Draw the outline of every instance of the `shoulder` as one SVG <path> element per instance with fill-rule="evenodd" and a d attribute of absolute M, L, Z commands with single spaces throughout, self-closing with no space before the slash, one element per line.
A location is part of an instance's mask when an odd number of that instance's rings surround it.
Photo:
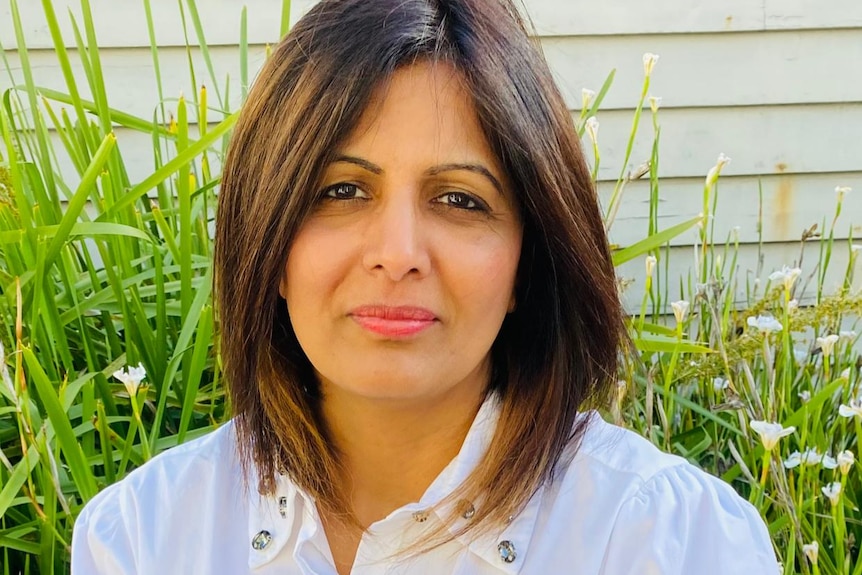
<path fill-rule="evenodd" d="M 228 423 L 204 436 L 167 450 L 132 472 L 122 480 L 107 487 L 87 503 L 76 520 L 73 533 L 72 560 L 73 573 L 134 573 L 153 556 L 156 550 L 172 548 L 171 541 L 187 533 L 189 522 L 229 502 L 243 501 L 244 485 L 232 423 Z"/>
<path fill-rule="evenodd" d="M 98 511 L 100 507 L 116 505 L 125 495 L 143 499 L 155 495 L 162 497 L 173 494 L 178 498 L 188 491 L 206 491 L 209 485 L 220 483 L 229 483 L 242 477 L 237 453 L 234 427 L 231 421 L 212 432 L 162 452 L 118 482 L 107 487 L 89 502 L 82 513 L 84 517 Z"/>
<path fill-rule="evenodd" d="M 660 573 L 711 573 L 777 572 L 775 556 L 766 526 L 756 509 L 738 495 L 730 485 L 691 464 L 683 458 L 663 452 L 638 434 L 607 423 L 593 413 L 579 450 L 563 472 L 555 505 L 579 505 L 585 521 L 605 527 L 592 530 L 592 535 L 604 538 L 603 574 L 612 575 L 649 572 L 646 566 L 660 566 Z"/>

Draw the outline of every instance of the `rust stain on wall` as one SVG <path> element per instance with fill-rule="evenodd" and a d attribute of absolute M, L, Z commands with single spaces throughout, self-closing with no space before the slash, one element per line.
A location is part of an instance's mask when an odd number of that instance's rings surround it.
<path fill-rule="evenodd" d="M 784 175 L 779 178 L 772 204 L 772 210 L 768 205 L 764 207 L 765 216 L 771 213 L 772 226 L 777 237 L 772 239 L 785 240 L 790 240 L 789 229 L 791 215 L 794 203 L 794 195 L 793 178 L 789 175 Z M 786 164 L 782 163 L 778 163 L 775 167 L 777 172 L 782 174 L 786 172 L 787 168 Z"/>

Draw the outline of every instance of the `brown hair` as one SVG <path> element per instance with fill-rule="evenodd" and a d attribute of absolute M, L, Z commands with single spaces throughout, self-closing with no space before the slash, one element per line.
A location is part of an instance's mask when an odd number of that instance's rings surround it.
<path fill-rule="evenodd" d="M 512 184 L 525 228 L 516 289 L 517 309 L 507 316 L 492 347 L 492 374 L 488 389 L 498 394 L 502 404 L 498 427 L 485 457 L 457 494 L 483 503 L 466 530 L 501 525 L 522 507 L 543 483 L 550 480 L 564 450 L 577 447 L 587 421 L 575 414 L 605 395 L 610 381 L 615 381 L 620 344 L 625 337 L 613 266 L 596 197 L 569 112 L 538 49 L 530 41 L 524 24 L 512 0 L 323 0 L 301 19 L 273 53 L 256 80 L 234 132 L 224 168 L 218 209 L 215 260 L 217 302 L 220 313 L 222 359 L 234 408 L 241 455 L 249 478 L 255 478 L 262 493 L 273 492 L 276 473 L 282 471 L 328 510 L 352 516 L 347 499 L 336 483 L 338 460 L 318 413 L 317 384 L 310 364 L 297 341 L 278 288 L 292 240 L 317 200 L 315 193 L 324 169 L 363 113 L 372 92 L 401 67 L 421 60 L 446 61 L 462 74 L 487 138 Z"/>

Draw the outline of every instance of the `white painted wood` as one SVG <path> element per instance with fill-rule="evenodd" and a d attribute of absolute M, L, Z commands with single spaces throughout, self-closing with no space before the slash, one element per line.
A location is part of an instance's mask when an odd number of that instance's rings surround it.
<path fill-rule="evenodd" d="M 668 109 L 660 112 L 661 133 L 659 171 L 660 177 L 703 177 L 714 164 L 719 153 L 724 153 L 733 159 L 722 172 L 726 175 L 796 174 L 804 173 L 851 172 L 862 170 L 862 140 L 859 136 L 862 125 L 862 103 L 771 106 L 759 107 Z M 632 111 L 599 111 L 598 118 L 600 126 L 598 136 L 601 156 L 600 179 L 616 179 L 623 161 L 632 123 Z M 649 117 L 645 116 L 642 120 L 629 165 L 637 166 L 649 159 L 653 140 L 653 131 Z M 592 164 L 592 152 L 589 145 L 584 145 L 586 154 Z"/>
<path fill-rule="evenodd" d="M 679 33 L 754 30 L 763 29 L 762 0 L 725 0 L 721 2 L 706 0 L 652 0 L 648 2 L 633 2 L 629 0 L 605 0 L 598 2 L 587 0 L 574 0 L 566 2 L 555 0 L 526 0 L 524 3 L 539 35 L 605 35 L 652 33 Z"/>
<path fill-rule="evenodd" d="M 610 71 L 616 69 L 614 83 L 603 102 L 602 109 L 634 108 L 641 94 L 643 81 L 642 55 L 649 51 L 660 56 L 651 77 L 650 94 L 662 96 L 662 107 L 724 106 L 862 101 L 862 30 L 823 30 L 734 34 L 656 35 L 543 38 L 542 44 L 547 60 L 571 109 L 581 109 L 582 88 L 599 89 Z"/>
<path fill-rule="evenodd" d="M 208 46 L 239 44 L 242 6 L 247 6 L 248 39 L 254 43 L 273 43 L 279 40 L 282 0 L 197 0 L 197 6 Z M 90 0 L 99 48 L 150 46 L 144 5 L 141 0 Z M 186 45 L 178 0 L 151 0 L 156 39 L 160 46 L 182 46 Z M 53 48 L 53 43 L 45 19 L 41 0 L 17 0 L 28 48 Z M 66 46 L 76 46 L 69 11 L 74 15 L 83 32 L 83 23 L 80 0 L 52 0 Z M 0 6 L 0 41 L 5 49 L 17 48 L 9 0 L 5 0 Z M 196 45 L 197 37 L 189 14 L 186 9 L 189 42 Z"/>
<path fill-rule="evenodd" d="M 150 120 L 159 102 L 158 93 L 152 57 L 148 48 L 106 50 L 101 56 L 109 103 L 113 108 Z M 199 50 L 195 48 L 192 53 L 198 87 L 192 86 L 186 49 L 179 47 L 161 48 L 159 56 L 163 90 L 168 110 L 176 110 L 176 98 L 183 92 L 188 100 L 201 85 L 206 85 L 209 92 L 209 105 L 217 110 L 218 103 L 212 82 Z M 226 79 L 230 77 L 229 108 L 236 109 L 240 102 L 240 51 L 234 46 L 218 46 L 210 48 L 210 55 L 215 69 L 218 89 L 224 97 Z M 53 51 L 42 50 L 30 52 L 30 59 L 36 85 L 68 93 L 63 75 Z M 84 99 L 92 99 L 77 50 L 69 53 L 78 88 Z M 249 68 L 250 82 L 264 61 L 266 47 L 258 45 L 249 48 Z M 13 54 L 9 58 L 16 81 L 24 84 L 18 57 Z M 4 72 L 0 77 L 0 92 L 11 86 L 8 77 Z M 191 121 L 197 120 L 190 116 Z"/>
<path fill-rule="evenodd" d="M 771 29 L 830 28 L 862 28 L 862 2 L 855 0 L 763 0 L 766 28 Z"/>
<path fill-rule="evenodd" d="M 837 205 L 834 189 L 837 185 L 850 187 L 857 191 L 845 195 L 840 216 L 835 224 L 835 238 L 846 239 L 852 235 L 857 243 L 862 243 L 862 172 L 836 174 L 809 174 L 778 176 L 722 178 L 712 196 L 718 200 L 712 224 L 714 241 L 723 244 L 727 239 L 738 236 L 740 243 L 757 243 L 761 238 L 757 228 L 762 227 L 762 241 L 769 243 L 798 241 L 804 231 L 816 224 L 818 232 L 832 225 Z M 703 178 L 661 179 L 659 191 L 658 229 L 666 229 L 694 218 L 703 212 Z M 645 238 L 649 229 L 649 185 L 647 181 L 636 181 L 625 188 L 615 221 L 611 227 L 610 239 L 624 247 Z M 607 208 L 613 189 L 613 183 L 606 182 L 599 185 L 599 196 L 604 212 Z M 672 241 L 672 245 L 689 245 L 696 240 L 698 232 L 692 230 Z M 761 185 L 763 193 L 762 208 L 759 199 Z"/>

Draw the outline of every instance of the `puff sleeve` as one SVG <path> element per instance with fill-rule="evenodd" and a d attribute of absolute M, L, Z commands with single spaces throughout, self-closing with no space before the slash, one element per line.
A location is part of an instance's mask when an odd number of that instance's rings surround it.
<path fill-rule="evenodd" d="M 682 464 L 661 471 L 645 482 L 640 489 L 618 512 L 600 575 L 707 575 L 764 574 L 773 575 L 780 572 L 766 526 L 754 507 L 744 500 L 727 484 L 687 464 Z"/>
<path fill-rule="evenodd" d="M 136 540 L 137 534 L 131 532 L 126 520 L 131 512 L 123 502 L 123 485 L 115 484 L 102 492 L 89 502 L 76 520 L 73 532 L 72 547 L 71 575 L 133 575 L 138 573 L 132 541 Z"/>

